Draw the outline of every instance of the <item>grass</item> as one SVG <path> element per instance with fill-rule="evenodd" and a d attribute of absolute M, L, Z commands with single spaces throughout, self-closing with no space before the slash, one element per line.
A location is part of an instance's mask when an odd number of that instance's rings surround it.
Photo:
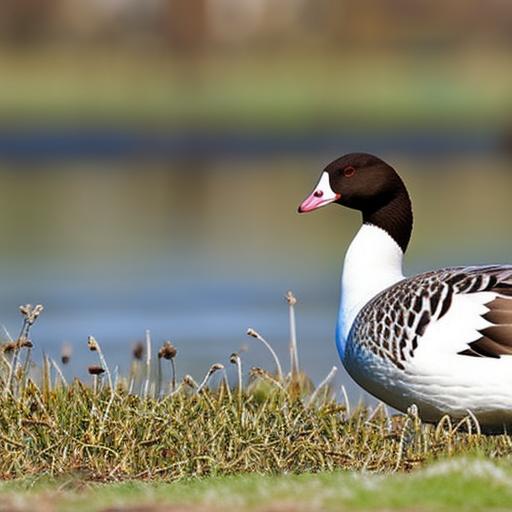
<path fill-rule="evenodd" d="M 131 372 L 124 376 L 112 371 L 103 355 L 99 341 L 90 336 L 86 347 L 98 355 L 98 363 L 90 368 L 91 382 L 66 382 L 60 367 L 73 357 L 68 346 L 63 349 L 60 364 L 47 354 L 39 368 L 31 359 L 33 345 L 29 331 L 43 311 L 42 306 L 22 306 L 23 323 L 18 338 L 3 343 L 0 365 L 0 512 L 34 510 L 42 512 L 120 510 L 168 511 L 243 510 L 302 511 L 411 509 L 432 510 L 512 509 L 512 439 L 510 435 L 485 436 L 470 416 L 455 424 L 447 416 L 437 425 L 426 425 L 418 418 L 414 407 L 405 415 L 390 415 L 383 404 L 372 410 L 361 405 L 354 409 L 331 385 L 335 367 L 316 388 L 299 367 L 295 322 L 295 299 L 291 293 L 286 296 L 290 322 L 289 366 L 280 361 L 271 344 L 252 328 L 247 334 L 275 357 L 276 373 L 252 367 L 246 380 L 244 355 L 236 352 L 229 357 L 236 377 L 232 386 L 222 364 L 213 364 L 204 379 L 179 375 L 178 350 L 168 340 L 156 351 L 148 331 L 145 343 L 134 348 Z"/>
<path fill-rule="evenodd" d="M 195 512 L 209 510 L 238 511 L 242 510 L 291 511 L 378 510 L 469 510 L 512 510 L 512 465 L 508 462 L 495 463 L 477 458 L 461 458 L 442 461 L 411 474 L 396 474 L 389 476 L 361 473 L 335 472 L 312 474 L 269 476 L 257 474 L 189 479 L 174 483 L 129 481 L 111 484 L 84 483 L 71 478 L 54 481 L 27 479 L 13 483 L 9 482 L 0 485 L 1 510 L 43 510 L 47 512 L 116 510 L 179 511 Z"/>
<path fill-rule="evenodd" d="M 391 416 L 383 405 L 371 410 L 363 406 L 353 408 L 331 385 L 335 367 L 316 388 L 299 367 L 295 326 L 295 298 L 290 293 L 287 298 L 290 317 L 290 369 L 287 373 L 270 343 L 252 328 L 247 334 L 273 355 L 278 371 L 274 373 L 254 367 L 245 381 L 243 354 L 235 353 L 229 358 L 237 376 L 235 386 L 230 385 L 223 365 L 214 363 L 204 378 L 195 380 L 190 374 L 177 379 L 177 350 L 169 341 L 155 351 L 148 331 L 145 346 L 135 347 L 132 368 L 129 375 L 121 376 L 109 368 L 98 341 L 91 336 L 86 346 L 98 355 L 98 364 L 89 368 L 92 382 L 66 382 L 56 360 L 46 355 L 40 369 L 31 360 L 32 343 L 29 339 L 30 328 L 42 312 L 42 306 L 22 306 L 23 323 L 18 339 L 3 344 L 0 405 L 0 478 L 5 479 L 25 478 L 30 475 L 56 477 L 75 474 L 88 481 L 154 480 L 177 481 L 192 477 L 223 476 L 257 473 L 270 475 L 345 470 L 384 472 L 415 469 L 435 459 L 475 453 L 492 457 L 511 457 L 512 438 L 507 435 L 489 437 L 481 434 L 478 425 L 470 416 L 454 424 L 447 416 L 437 425 L 423 425 L 413 407 L 408 414 Z M 66 347 L 62 362 L 68 362 L 70 355 Z"/>

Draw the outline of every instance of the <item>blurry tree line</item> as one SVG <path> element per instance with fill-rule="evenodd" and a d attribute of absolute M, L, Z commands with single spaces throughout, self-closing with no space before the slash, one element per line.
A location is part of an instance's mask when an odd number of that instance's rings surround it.
<path fill-rule="evenodd" d="M 429 0 L 2 0 L 0 19 L 0 36 L 3 44 L 18 46 L 40 45 L 44 43 L 112 44 L 139 43 L 168 46 L 182 52 L 203 52 L 216 47 L 224 48 L 230 44 L 248 42 L 252 45 L 313 44 L 343 45 L 426 46 L 433 44 L 450 46 L 463 45 L 468 41 L 507 45 L 512 44 L 512 2 L 508 0 L 451 0 L 447 2 L 433 2 Z"/>

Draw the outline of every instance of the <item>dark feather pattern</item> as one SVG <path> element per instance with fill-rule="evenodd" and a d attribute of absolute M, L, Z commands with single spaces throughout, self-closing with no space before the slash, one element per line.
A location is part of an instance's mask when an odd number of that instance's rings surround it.
<path fill-rule="evenodd" d="M 503 355 L 512 354 L 512 266 L 495 265 L 476 267 L 457 267 L 428 272 L 402 281 L 382 292 L 364 306 L 356 318 L 349 334 L 348 350 L 357 345 L 362 345 L 380 357 L 386 359 L 402 370 L 406 361 L 414 357 L 415 351 L 429 325 L 445 316 L 450 309 L 455 295 L 483 292 L 492 292 L 500 295 L 485 306 L 490 310 L 482 317 L 494 325 L 481 331 L 482 337 L 476 341 L 468 344 L 468 348 L 458 353 L 462 356 L 498 358 Z M 382 328 L 382 321 L 394 318 L 392 329 Z"/>

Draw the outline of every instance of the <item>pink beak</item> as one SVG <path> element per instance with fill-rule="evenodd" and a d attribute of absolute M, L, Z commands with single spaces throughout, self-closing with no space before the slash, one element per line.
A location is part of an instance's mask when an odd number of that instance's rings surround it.
<path fill-rule="evenodd" d="M 322 207 L 333 202 L 337 200 L 341 197 L 341 194 L 336 194 L 332 197 L 326 199 L 322 190 L 317 189 L 311 194 L 302 202 L 298 208 L 298 213 L 307 213 Z"/>

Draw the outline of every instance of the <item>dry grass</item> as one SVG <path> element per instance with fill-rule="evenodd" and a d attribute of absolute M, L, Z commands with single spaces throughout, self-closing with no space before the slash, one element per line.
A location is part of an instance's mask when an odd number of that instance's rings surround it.
<path fill-rule="evenodd" d="M 29 329 L 42 311 L 25 305 L 22 310 L 24 322 L 18 339 L 4 344 L 0 377 L 0 478 L 9 479 L 45 474 L 51 476 L 76 474 L 82 479 L 108 481 L 131 479 L 161 479 L 171 481 L 196 476 L 254 473 L 276 474 L 330 471 L 338 469 L 381 471 L 409 470 L 437 458 L 472 453 L 498 457 L 512 455 L 512 438 L 507 435 L 489 437 L 480 434 L 471 417 L 453 425 L 448 417 L 436 426 L 422 424 L 414 410 L 403 416 L 390 416 L 382 405 L 373 411 L 361 406 L 351 411 L 348 404 L 337 399 L 329 383 L 336 369 L 316 389 L 299 369 L 293 326 L 290 345 L 291 370 L 287 375 L 276 356 L 277 373 L 271 373 L 261 369 L 252 369 L 248 383 L 244 384 L 241 354 L 232 354 L 230 361 L 237 369 L 237 385 L 230 388 L 223 365 L 215 364 L 199 383 L 187 375 L 177 383 L 163 379 L 164 365 L 170 365 L 175 373 L 176 349 L 168 343 L 152 354 L 149 332 L 144 348 L 136 347 L 131 374 L 124 378 L 110 371 L 97 340 L 90 338 L 87 347 L 98 354 L 98 365 L 90 369 L 93 386 L 77 380 L 67 384 L 56 361 L 46 357 L 41 368 L 34 367 L 30 359 L 32 343 L 29 339 Z M 249 334 L 272 351 L 270 344 L 251 329 Z M 288 296 L 291 323 L 294 323 L 294 300 Z M 216 386 L 211 386 L 213 374 L 218 376 Z"/>

